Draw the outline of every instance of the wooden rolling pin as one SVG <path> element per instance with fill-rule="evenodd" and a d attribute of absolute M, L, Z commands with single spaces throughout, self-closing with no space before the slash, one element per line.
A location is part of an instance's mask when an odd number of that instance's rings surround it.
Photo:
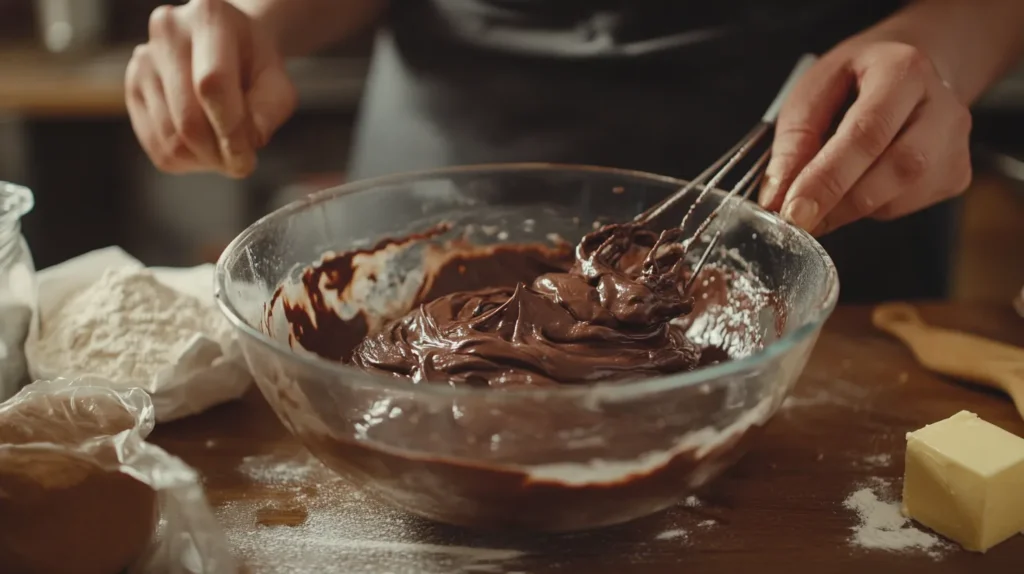
<path fill-rule="evenodd" d="M 878 328 L 893 335 L 905 343 L 924 367 L 937 373 L 1002 390 L 1010 396 L 1024 419 L 1024 349 L 963 332 L 935 327 L 925 323 L 915 308 L 902 302 L 877 306 L 872 315 L 873 324 Z"/>

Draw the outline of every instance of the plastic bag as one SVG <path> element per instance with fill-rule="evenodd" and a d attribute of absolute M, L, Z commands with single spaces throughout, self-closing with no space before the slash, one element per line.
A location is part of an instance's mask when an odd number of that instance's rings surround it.
<path fill-rule="evenodd" d="M 90 574 L 121 572 L 156 574 L 217 574 L 238 572 L 238 565 L 204 495 L 198 474 L 181 460 L 144 440 L 154 427 L 154 407 L 149 395 L 141 389 L 115 390 L 103 379 L 84 378 L 34 382 L 0 405 L 0 563 L 4 572 L 32 572 Z"/>

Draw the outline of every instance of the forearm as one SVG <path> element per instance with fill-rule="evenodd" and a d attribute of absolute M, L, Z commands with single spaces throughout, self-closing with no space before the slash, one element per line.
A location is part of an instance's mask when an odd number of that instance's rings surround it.
<path fill-rule="evenodd" d="M 333 43 L 339 42 L 368 28 L 379 18 L 387 4 L 386 0 L 230 0 L 239 8 L 251 16 L 275 38 L 282 53 L 286 57 L 307 55 Z"/>
<path fill-rule="evenodd" d="M 861 38 L 894 40 L 908 43 L 917 47 L 929 55 L 943 79 L 948 82 L 964 103 L 970 104 L 1021 58 L 1024 51 L 1024 0 L 916 0 L 889 19 L 862 33 Z"/>

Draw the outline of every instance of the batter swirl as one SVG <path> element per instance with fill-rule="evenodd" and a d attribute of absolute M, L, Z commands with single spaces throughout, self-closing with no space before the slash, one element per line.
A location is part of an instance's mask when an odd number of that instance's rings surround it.
<path fill-rule="evenodd" d="M 658 234 L 635 224 L 612 224 L 585 236 L 577 247 L 575 262 L 567 272 L 545 273 L 528 284 L 453 293 L 425 303 L 364 340 L 354 350 L 351 362 L 367 370 L 388 373 L 418 382 L 495 387 L 591 383 L 601 381 L 633 379 L 690 370 L 700 363 L 701 351 L 672 320 L 690 313 L 693 301 L 681 291 L 686 271 L 680 230 L 672 229 Z"/>

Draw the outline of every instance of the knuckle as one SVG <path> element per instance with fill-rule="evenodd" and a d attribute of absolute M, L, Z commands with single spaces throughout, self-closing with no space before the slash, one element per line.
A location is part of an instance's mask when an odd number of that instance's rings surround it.
<path fill-rule="evenodd" d="M 880 112 L 858 117 L 853 121 L 850 138 L 853 144 L 865 154 L 871 157 L 877 157 L 884 152 L 889 142 L 889 134 L 893 132 L 893 122 Z"/>
<path fill-rule="evenodd" d="M 176 159 L 170 154 L 159 147 L 155 147 L 148 154 L 155 167 L 162 171 L 168 172 L 173 170 L 176 165 Z"/>
<path fill-rule="evenodd" d="M 835 168 L 829 168 L 816 169 L 811 176 L 811 188 L 818 196 L 823 197 L 833 204 L 837 202 L 842 198 L 846 191 Z"/>
<path fill-rule="evenodd" d="M 190 155 L 189 146 L 183 137 L 179 134 L 173 134 L 167 138 L 165 143 L 166 149 L 166 154 L 175 165 L 178 161 L 185 159 Z"/>
<path fill-rule="evenodd" d="M 208 21 L 213 18 L 215 18 L 222 13 L 221 11 L 225 8 L 224 4 L 224 0 L 191 0 L 189 4 L 193 7 L 201 21 Z"/>
<path fill-rule="evenodd" d="M 195 90 L 198 97 L 204 100 L 212 100 L 221 96 L 226 89 L 226 83 L 228 75 L 224 71 L 218 67 L 214 66 L 209 69 L 202 72 L 195 80 Z"/>
<path fill-rule="evenodd" d="M 157 7 L 151 12 L 148 23 L 150 37 L 155 38 L 162 38 L 172 34 L 175 26 L 174 21 L 174 8 L 169 5 L 162 5 Z"/>
<path fill-rule="evenodd" d="M 890 151 L 893 172 L 897 180 L 905 184 L 915 184 L 925 178 L 931 167 L 929 158 L 925 152 L 914 146 L 906 144 L 897 144 L 892 147 Z"/>
<path fill-rule="evenodd" d="M 180 115 L 179 125 L 175 126 L 178 134 L 183 140 L 191 142 L 197 142 L 202 140 L 206 133 L 206 118 L 201 108 L 197 105 L 187 105 Z"/>
<path fill-rule="evenodd" d="M 135 46 L 126 68 L 126 78 L 133 78 L 138 76 L 140 72 L 151 67 L 152 63 L 150 47 L 146 44 Z"/>
<path fill-rule="evenodd" d="M 781 127 L 776 131 L 775 140 L 772 151 L 773 156 L 779 158 L 802 158 L 813 154 L 816 149 L 821 146 L 821 137 L 816 131 L 806 125 L 799 124 Z"/>
<path fill-rule="evenodd" d="M 797 123 L 779 127 L 777 130 L 776 137 L 781 140 L 789 142 L 799 142 L 820 143 L 820 137 L 818 133 L 808 125 L 803 123 Z"/>
<path fill-rule="evenodd" d="M 955 128 L 959 134 L 966 136 L 970 134 L 973 128 L 973 116 L 969 108 L 960 104 L 954 118 Z"/>
<path fill-rule="evenodd" d="M 865 217 L 870 215 L 876 211 L 879 206 L 873 194 L 869 191 L 850 193 L 850 204 L 851 214 L 856 218 Z"/>
<path fill-rule="evenodd" d="M 130 61 L 140 62 L 147 61 L 150 57 L 150 48 L 148 44 L 141 44 L 134 47 Z"/>
<path fill-rule="evenodd" d="M 907 44 L 903 44 L 898 47 L 896 55 L 896 64 L 904 77 L 909 78 L 922 78 L 933 73 L 933 66 L 931 60 L 924 51 L 915 46 Z"/>
<path fill-rule="evenodd" d="M 147 70 L 150 64 L 148 58 L 148 52 L 145 46 L 137 46 L 134 50 L 125 70 L 125 93 L 130 103 L 132 99 L 140 101 L 143 99 L 142 87 L 145 80 Z"/>

